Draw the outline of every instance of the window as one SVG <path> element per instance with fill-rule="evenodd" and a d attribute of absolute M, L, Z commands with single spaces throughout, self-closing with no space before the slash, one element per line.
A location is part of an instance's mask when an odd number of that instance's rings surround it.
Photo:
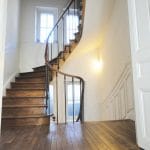
<path fill-rule="evenodd" d="M 53 14 L 41 13 L 40 18 L 40 42 L 44 43 L 46 40 L 48 36 L 48 35 L 52 29 L 54 25 L 54 18 Z M 50 40 L 50 41 L 53 40 L 53 34 Z"/>
<path fill-rule="evenodd" d="M 51 85 L 49 86 L 50 94 L 50 114 L 53 114 L 54 112 L 54 90 L 53 85 Z"/>
<path fill-rule="evenodd" d="M 45 42 L 47 39 L 48 35 L 52 29 L 54 25 L 55 21 L 55 20 L 57 17 L 57 9 L 55 8 L 49 8 L 41 7 L 43 8 L 39 7 L 41 8 L 37 8 L 36 13 L 36 31 L 35 40 L 36 42 L 45 43 Z M 49 42 L 53 42 L 54 38 L 54 33 L 53 33 L 49 40 Z"/>
<path fill-rule="evenodd" d="M 71 14 L 66 16 L 66 32 L 67 34 L 66 38 L 66 42 L 69 43 L 71 39 L 75 39 L 75 37 L 74 33 L 78 32 L 79 19 L 77 15 L 74 15 L 73 13 Z"/>
<path fill-rule="evenodd" d="M 73 121 L 73 85 L 70 83 L 68 83 L 67 88 L 67 101 L 68 99 L 67 106 L 67 121 Z M 78 116 L 80 108 L 80 83 L 76 82 L 75 81 L 74 88 L 74 113 L 75 117 L 74 115 L 75 119 L 78 117 Z"/>

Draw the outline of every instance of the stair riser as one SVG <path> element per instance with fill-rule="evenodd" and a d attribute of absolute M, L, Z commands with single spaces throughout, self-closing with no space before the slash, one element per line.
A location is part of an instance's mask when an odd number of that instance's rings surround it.
<path fill-rule="evenodd" d="M 17 100 L 13 99 L 6 99 L 4 100 L 3 101 L 3 105 L 13 105 L 11 106 L 16 105 L 28 105 L 26 104 L 31 105 L 44 105 L 46 103 L 44 99 L 18 99 L 20 100 L 16 99 Z"/>
<path fill-rule="evenodd" d="M 66 46 L 65 51 L 69 53 L 71 49 L 71 47 L 67 47 Z"/>
<path fill-rule="evenodd" d="M 34 68 L 34 71 L 45 71 L 45 67 L 40 67 L 42 68 Z"/>
<path fill-rule="evenodd" d="M 80 34 L 76 34 L 75 37 L 75 38 L 78 42 L 80 39 Z"/>
<path fill-rule="evenodd" d="M 3 116 L 15 116 L 13 117 L 18 116 L 33 115 L 40 115 L 46 113 L 44 111 L 44 107 L 29 107 L 31 108 L 26 107 L 28 108 L 24 107 L 25 108 L 19 107 L 21 108 L 3 108 Z"/>
<path fill-rule="evenodd" d="M 40 84 L 36 83 L 26 84 L 16 83 L 12 83 L 11 86 L 13 88 L 31 88 L 29 89 L 34 88 L 45 88 L 45 84 Z"/>
<path fill-rule="evenodd" d="M 45 82 L 45 77 L 43 78 L 16 78 L 16 82 L 41 82 L 39 83 L 44 82 Z"/>
<path fill-rule="evenodd" d="M 13 87 L 12 89 L 18 90 L 18 89 L 22 90 L 21 89 L 23 90 L 34 89 L 34 90 L 45 89 L 44 87 L 41 88 L 40 86 L 38 87 L 29 86 L 31 87 L 26 87 L 22 86 L 24 87 Z"/>
<path fill-rule="evenodd" d="M 2 119 L 2 127 L 5 126 L 3 127 L 10 126 L 26 126 L 30 125 L 28 126 L 33 125 L 49 125 L 50 121 L 49 117 L 44 117 L 42 118 L 30 118 L 16 119 Z"/>
<path fill-rule="evenodd" d="M 45 72 L 38 72 L 34 73 L 35 72 L 31 73 L 25 74 L 20 74 L 20 77 L 41 77 L 41 76 L 45 77 Z"/>
<path fill-rule="evenodd" d="M 40 90 L 34 91 L 31 90 L 27 91 L 29 90 L 25 91 L 24 90 L 22 91 L 18 90 L 20 91 L 15 90 L 17 91 L 7 91 L 7 96 L 11 96 L 16 97 L 14 96 L 19 97 L 41 97 L 45 96 L 45 91 L 44 90 Z"/>

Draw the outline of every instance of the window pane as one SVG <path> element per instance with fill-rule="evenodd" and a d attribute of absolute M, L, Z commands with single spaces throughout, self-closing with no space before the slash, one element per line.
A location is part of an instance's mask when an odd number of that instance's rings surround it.
<path fill-rule="evenodd" d="M 51 14 L 42 13 L 41 16 L 41 20 L 40 27 L 51 28 L 53 27 L 54 21 L 54 16 Z"/>
<path fill-rule="evenodd" d="M 54 113 L 54 90 L 52 85 L 51 84 L 49 90 L 50 88 L 50 114 Z"/>
<path fill-rule="evenodd" d="M 43 42 L 41 43 L 45 42 L 48 36 L 48 35 L 52 29 L 54 25 L 54 18 L 53 14 L 41 13 L 41 17 L 40 28 L 40 42 Z M 51 35 L 53 36 L 51 36 L 49 41 L 51 42 L 52 40 L 53 42 L 54 34 Z"/>
<path fill-rule="evenodd" d="M 41 28 L 40 33 L 40 40 L 41 42 L 45 42 L 45 41 L 47 37 L 47 30 L 45 28 Z"/>
<path fill-rule="evenodd" d="M 68 99 L 67 106 L 67 120 L 70 121 L 74 121 L 72 120 L 73 118 L 73 92 L 72 90 L 73 86 L 72 84 L 68 84 L 67 87 L 67 101 Z M 80 84 L 76 83 L 74 85 L 74 113 L 75 121 L 79 113 L 80 107 Z"/>
<path fill-rule="evenodd" d="M 47 27 L 52 28 L 54 25 L 54 16 L 50 14 L 48 14 L 47 19 Z"/>
<path fill-rule="evenodd" d="M 75 101 L 78 101 L 80 98 L 80 85 L 76 84 L 78 85 L 75 85 Z"/>
<path fill-rule="evenodd" d="M 68 85 L 68 89 L 67 94 L 68 92 L 68 100 L 71 101 L 72 99 L 72 85 Z"/>
<path fill-rule="evenodd" d="M 78 27 L 79 21 L 78 16 L 72 15 L 68 15 L 66 18 L 66 24 L 67 28 L 66 26 L 67 30 L 66 28 L 67 32 L 67 37 L 66 38 L 68 44 L 70 40 L 71 39 L 75 39 L 75 37 L 74 33 L 78 32 Z"/>
<path fill-rule="evenodd" d="M 41 23 L 40 21 L 40 27 L 47 27 L 47 14 L 42 13 L 41 16 L 41 21 L 40 19 Z"/>

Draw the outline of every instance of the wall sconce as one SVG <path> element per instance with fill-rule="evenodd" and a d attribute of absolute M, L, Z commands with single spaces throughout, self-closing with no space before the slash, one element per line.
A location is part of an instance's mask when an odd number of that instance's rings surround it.
<path fill-rule="evenodd" d="M 101 71 L 103 66 L 103 63 L 101 59 L 99 60 L 94 60 L 93 63 L 93 68 L 98 71 Z"/>
<path fill-rule="evenodd" d="M 98 49 L 96 49 L 94 55 L 92 56 L 94 56 L 92 60 L 91 66 L 93 70 L 93 71 L 98 73 L 102 71 L 103 65 L 103 61 L 100 54 L 100 50 Z"/>

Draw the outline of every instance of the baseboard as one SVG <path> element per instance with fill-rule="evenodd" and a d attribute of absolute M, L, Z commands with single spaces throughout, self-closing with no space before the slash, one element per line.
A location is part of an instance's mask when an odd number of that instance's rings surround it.
<path fill-rule="evenodd" d="M 7 95 L 6 94 L 6 89 L 9 88 L 10 88 L 10 83 L 14 81 L 15 81 L 15 77 L 17 76 L 18 72 L 16 72 L 12 74 L 4 84 L 3 89 L 3 96 Z"/>
<path fill-rule="evenodd" d="M 133 108 L 132 110 L 129 111 L 131 112 L 128 112 L 125 118 L 128 119 L 135 121 L 135 113 Z"/>

